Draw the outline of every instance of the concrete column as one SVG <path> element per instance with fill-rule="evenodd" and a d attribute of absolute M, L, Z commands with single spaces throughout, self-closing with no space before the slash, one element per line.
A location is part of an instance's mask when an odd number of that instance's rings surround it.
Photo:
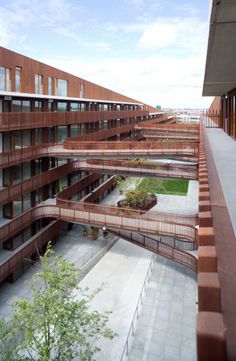
<path fill-rule="evenodd" d="M 218 273 L 208 272 L 201 272 L 199 273 L 198 274 L 198 299 L 199 311 L 216 312 L 221 312 L 221 293 Z"/>
<path fill-rule="evenodd" d="M 217 272 L 217 259 L 216 248 L 213 246 L 199 246 L 198 249 L 198 272 Z"/>
<path fill-rule="evenodd" d="M 200 227 L 198 230 L 198 245 L 201 246 L 214 246 L 215 244 L 215 237 L 214 228 L 212 227 Z"/>
<path fill-rule="evenodd" d="M 223 320 L 222 314 L 215 312 L 199 312 L 197 318 L 197 353 L 198 361 L 227 361 L 226 352 L 226 329 Z"/>

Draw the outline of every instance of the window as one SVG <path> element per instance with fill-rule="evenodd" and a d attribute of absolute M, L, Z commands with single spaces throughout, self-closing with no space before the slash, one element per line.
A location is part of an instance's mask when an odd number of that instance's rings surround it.
<path fill-rule="evenodd" d="M 57 105 L 57 111 L 61 112 L 65 112 L 67 109 L 67 103 L 65 102 L 58 102 Z"/>
<path fill-rule="evenodd" d="M 15 91 L 17 92 L 21 92 L 21 70 L 23 70 L 19 67 L 16 67 L 15 70 Z"/>
<path fill-rule="evenodd" d="M 67 97 L 68 91 L 68 84 L 67 80 L 57 79 L 55 79 L 55 95 L 60 96 L 62 96 Z"/>
<path fill-rule="evenodd" d="M 11 91 L 11 69 L 3 67 L 0 67 L 0 90 L 3 91 Z"/>
<path fill-rule="evenodd" d="M 52 95 L 52 86 L 53 78 L 52 77 L 48 77 L 48 95 Z"/>
<path fill-rule="evenodd" d="M 35 111 L 37 112 L 41 112 L 42 110 L 42 101 L 35 101 Z"/>
<path fill-rule="evenodd" d="M 30 101 L 28 100 L 23 100 L 22 103 L 22 112 L 30 112 Z"/>
<path fill-rule="evenodd" d="M 39 74 L 35 74 L 35 93 L 38 94 L 43 94 L 43 76 Z"/>
<path fill-rule="evenodd" d="M 16 99 L 12 100 L 12 108 L 13 112 L 30 112 L 30 102 L 29 100 L 25 100 L 21 101 L 22 100 L 14 100 Z"/>
<path fill-rule="evenodd" d="M 21 112 L 21 102 L 22 104 L 21 100 L 13 100 L 12 103 L 12 108 L 13 112 Z"/>
<path fill-rule="evenodd" d="M 79 111 L 79 104 L 77 103 L 71 103 L 71 111 Z"/>
<path fill-rule="evenodd" d="M 84 85 L 82 82 L 80 85 L 80 98 L 84 98 Z"/>

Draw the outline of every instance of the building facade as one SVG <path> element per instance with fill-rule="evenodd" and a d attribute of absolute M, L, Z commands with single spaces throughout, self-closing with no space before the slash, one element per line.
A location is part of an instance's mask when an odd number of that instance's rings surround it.
<path fill-rule="evenodd" d="M 121 140 L 134 137 L 134 127 L 136 123 L 153 118 L 166 119 L 163 113 L 157 114 L 155 109 L 145 104 L 39 62 L 1 47 L 0 48 L 0 202 L 0 232 L 1 236 L 0 251 L 0 278 L 1 282 L 7 279 L 13 281 L 30 266 L 29 258 L 33 261 L 36 257 L 35 244 L 40 251 L 46 245 L 48 241 L 56 239 L 58 231 L 65 223 L 48 218 L 35 220 L 32 216 L 32 212 L 39 203 L 52 199 L 59 192 L 78 183 L 75 191 L 78 200 L 107 180 L 108 176 L 73 169 L 72 160 L 53 156 L 45 152 L 46 147 L 64 142 L 64 138 L 75 137 L 79 140 Z M 13 232 L 13 221 L 18 224 Z M 103 191 L 107 191 L 108 185 Z"/>

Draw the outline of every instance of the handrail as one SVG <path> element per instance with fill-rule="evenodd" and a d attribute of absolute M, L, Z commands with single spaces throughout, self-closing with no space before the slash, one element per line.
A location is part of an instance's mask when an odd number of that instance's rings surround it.
<path fill-rule="evenodd" d="M 6 112 L 0 113 L 0 131 L 6 131 L 22 129 L 28 129 L 55 126 L 61 125 L 85 123 L 96 122 L 104 120 L 113 120 L 133 117 L 137 117 L 148 116 L 149 112 L 146 110 L 122 110 L 118 111 L 114 110 L 115 111 L 95 111 L 61 112 Z"/>
<path fill-rule="evenodd" d="M 140 233 L 134 232 L 128 232 L 123 230 L 121 231 L 115 231 L 112 233 L 118 234 L 127 240 L 153 252 L 165 257 L 174 261 L 191 269 L 192 271 L 197 272 L 198 270 L 198 259 L 192 254 L 187 251 L 178 248 L 174 246 L 168 244 L 164 242 L 149 235 L 145 235 Z"/>
<path fill-rule="evenodd" d="M 198 171 L 195 165 L 193 166 L 185 166 L 181 164 L 172 164 L 144 162 L 143 164 L 135 161 L 121 160 L 112 160 L 92 159 L 88 159 L 90 160 L 78 161 L 77 160 L 78 168 L 82 169 L 91 170 L 98 172 L 103 172 L 113 174 L 136 174 L 141 175 L 154 176 L 166 178 L 190 179 L 194 180 L 198 179 Z"/>
<path fill-rule="evenodd" d="M 131 345 L 130 342 L 130 337 L 133 336 L 135 327 L 135 319 L 138 319 L 139 315 L 139 307 L 142 302 L 143 304 L 143 296 L 146 290 L 146 288 L 151 276 L 153 264 L 154 263 L 155 255 L 153 254 L 149 265 L 145 279 L 140 293 L 136 307 L 134 313 L 130 328 L 129 329 L 124 348 L 121 356 L 120 361 L 124 361 L 124 357 L 128 357 Z"/>

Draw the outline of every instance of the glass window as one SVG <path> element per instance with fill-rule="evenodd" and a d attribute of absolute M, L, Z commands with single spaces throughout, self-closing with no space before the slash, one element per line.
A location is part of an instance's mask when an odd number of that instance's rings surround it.
<path fill-rule="evenodd" d="M 0 67 L 0 90 L 5 91 L 11 91 L 11 70 L 10 68 Z"/>
<path fill-rule="evenodd" d="M 41 128 L 39 129 L 35 129 L 35 144 L 41 144 L 42 142 L 42 130 Z"/>
<path fill-rule="evenodd" d="M 71 125 L 71 137 L 75 137 L 78 136 L 78 125 Z"/>
<path fill-rule="evenodd" d="M 5 186 L 9 186 L 11 183 L 11 175 L 10 168 L 7 168 L 3 169 L 3 185 Z"/>
<path fill-rule="evenodd" d="M 21 138 L 21 131 L 14 131 L 12 134 L 13 149 L 15 150 L 16 149 L 20 149 L 22 145 Z"/>
<path fill-rule="evenodd" d="M 31 145 L 31 131 L 29 130 L 26 130 L 22 131 L 22 146 L 23 148 L 28 147 Z"/>
<path fill-rule="evenodd" d="M 67 98 L 68 90 L 68 81 L 66 80 L 59 79 L 55 79 L 55 95 L 62 96 L 66 96 Z"/>
<path fill-rule="evenodd" d="M 35 93 L 38 94 L 43 94 L 43 76 L 39 74 L 35 74 Z"/>
<path fill-rule="evenodd" d="M 1 67 L 0 68 L 0 89 L 1 91 L 5 91 L 5 68 Z"/>
<path fill-rule="evenodd" d="M 15 91 L 20 92 L 21 92 L 21 69 L 20 67 L 16 67 L 15 70 Z"/>
<path fill-rule="evenodd" d="M 65 102 L 58 102 L 57 105 L 57 111 L 65 112 L 67 109 L 67 103 Z"/>
<path fill-rule="evenodd" d="M 10 151 L 10 133 L 8 132 L 3 132 L 3 144 L 4 148 L 3 151 Z"/>
<path fill-rule="evenodd" d="M 85 111 L 85 104 L 83 103 L 81 103 L 81 111 Z"/>
<path fill-rule="evenodd" d="M 58 129 L 58 142 L 60 142 L 64 140 L 66 137 L 67 139 L 67 126 L 59 126 Z"/>
<path fill-rule="evenodd" d="M 50 101 L 48 101 L 48 112 L 51 112 L 52 110 L 52 104 L 54 104 Z"/>
<path fill-rule="evenodd" d="M 31 176 L 31 165 L 28 161 L 27 163 L 23 163 L 23 171 L 22 176 L 23 180 L 29 179 Z"/>
<path fill-rule="evenodd" d="M 21 182 L 22 180 L 22 170 L 21 165 L 14 165 L 16 166 L 12 167 L 13 171 L 12 169 L 13 179 L 13 184 L 17 184 Z"/>
<path fill-rule="evenodd" d="M 22 103 L 22 112 L 30 112 L 30 101 L 26 100 L 23 100 Z"/>
<path fill-rule="evenodd" d="M 82 82 L 80 85 L 80 98 L 84 98 L 84 85 Z"/>
<path fill-rule="evenodd" d="M 0 112 L 4 111 L 3 110 L 2 104 L 2 100 L 0 98 Z"/>
<path fill-rule="evenodd" d="M 52 95 L 52 84 L 53 80 L 52 77 L 48 77 L 48 95 Z"/>
<path fill-rule="evenodd" d="M 22 110 L 22 104 L 21 100 L 13 100 L 12 103 L 12 108 L 13 112 L 21 112 Z"/>
<path fill-rule="evenodd" d="M 40 112 L 42 111 L 42 101 L 35 101 L 35 111 Z"/>
<path fill-rule="evenodd" d="M 79 104 L 77 103 L 71 103 L 71 111 L 79 111 Z"/>

